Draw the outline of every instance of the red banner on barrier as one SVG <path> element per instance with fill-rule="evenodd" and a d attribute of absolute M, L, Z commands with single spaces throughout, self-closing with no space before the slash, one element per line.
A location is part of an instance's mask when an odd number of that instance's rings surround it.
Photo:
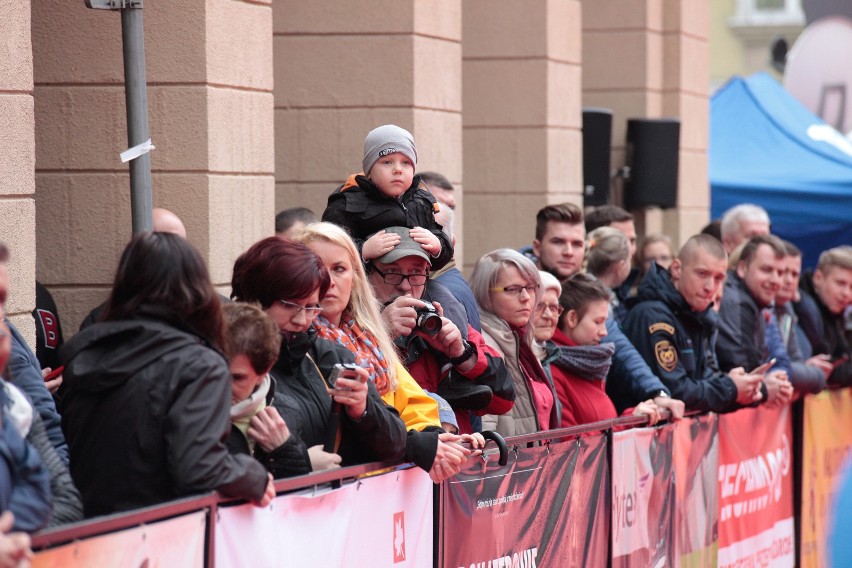
<path fill-rule="evenodd" d="M 674 470 L 676 503 L 673 529 L 675 546 L 675 567 L 701 567 L 716 566 L 718 545 L 718 465 L 719 461 L 718 440 L 718 417 L 714 413 L 679 421 L 671 426 L 674 430 Z"/>
<path fill-rule="evenodd" d="M 852 429 L 849 424 L 852 413 L 852 388 L 835 391 L 824 391 L 816 395 L 808 395 L 804 399 L 802 485 L 801 567 L 805 568 L 827 566 L 826 543 L 830 535 L 829 517 L 836 513 L 838 483 L 843 465 L 852 450 Z"/>
<path fill-rule="evenodd" d="M 509 464 L 501 468 L 493 458 L 487 463 L 472 464 L 442 486 L 442 539 L 443 543 L 442 566 L 449 568 L 567 566 L 606 567 L 608 547 L 609 483 L 606 436 L 594 435 L 571 442 L 554 443 L 544 447 L 520 448 L 510 454 Z"/>
<path fill-rule="evenodd" d="M 203 511 L 176 518 L 84 540 L 37 553 L 33 561 L 33 567 L 80 568 L 84 567 L 99 568 L 110 566 L 135 567 L 155 567 L 178 566 L 191 568 L 204 566 L 204 550 L 206 515 Z"/>
<path fill-rule="evenodd" d="M 612 470 L 612 567 L 644 566 L 655 567 L 669 566 L 673 557 L 672 529 L 673 485 L 672 455 L 673 450 L 673 428 L 668 426 L 660 428 L 640 428 L 613 433 Z"/>
<path fill-rule="evenodd" d="M 746 566 L 793 566 L 795 560 L 793 514 L 792 455 L 792 422 L 789 405 L 779 408 L 743 409 L 731 414 L 722 415 L 719 420 L 719 541 L 718 566 L 723 568 Z"/>
<path fill-rule="evenodd" d="M 262 509 L 249 505 L 219 509 L 216 531 L 215 551 L 217 567 L 308 566 L 382 566 L 431 568 L 433 564 L 433 485 L 425 471 L 414 468 L 378 476 L 370 477 L 335 490 L 283 495 L 274 500 L 272 506 Z"/>

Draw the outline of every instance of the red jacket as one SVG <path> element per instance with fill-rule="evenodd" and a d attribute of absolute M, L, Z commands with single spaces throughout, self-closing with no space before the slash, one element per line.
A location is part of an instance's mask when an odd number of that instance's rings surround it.
<path fill-rule="evenodd" d="M 486 344 L 480 333 L 468 324 L 467 331 L 467 340 L 476 350 L 476 363 L 470 371 L 463 373 L 452 367 L 446 357 L 430 348 L 419 351 L 409 346 L 408 353 L 402 355 L 409 372 L 423 389 L 430 392 L 437 392 L 438 383 L 452 372 L 483 385 L 489 386 L 492 390 L 493 396 L 489 407 L 474 412 L 479 415 L 492 414 L 504 414 L 514 406 L 514 390 L 512 380 L 502 358 L 495 350 Z M 457 411 L 456 415 L 460 433 L 473 433 L 467 411 Z"/>

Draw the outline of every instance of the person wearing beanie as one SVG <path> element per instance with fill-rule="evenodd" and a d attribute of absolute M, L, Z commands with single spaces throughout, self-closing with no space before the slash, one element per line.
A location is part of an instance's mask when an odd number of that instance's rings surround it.
<path fill-rule="evenodd" d="M 435 217 L 439 204 L 428 190 L 421 186 L 420 177 L 415 175 L 417 155 L 414 139 L 408 131 L 398 126 L 389 124 L 377 127 L 368 133 L 364 142 L 363 171 L 352 175 L 329 196 L 327 207 L 322 216 L 322 220 L 336 224 L 346 229 L 354 240 L 365 263 L 390 251 L 399 243 L 399 235 L 384 231 L 390 227 L 407 227 L 410 231 L 410 237 L 422 246 L 432 259 L 432 269 L 439 270 L 452 259 L 454 247 Z"/>

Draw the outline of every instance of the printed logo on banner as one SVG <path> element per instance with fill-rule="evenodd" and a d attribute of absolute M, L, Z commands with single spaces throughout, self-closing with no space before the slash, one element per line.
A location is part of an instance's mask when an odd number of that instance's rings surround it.
<path fill-rule="evenodd" d="M 732 499 L 722 507 L 720 513 L 720 520 L 724 521 L 732 517 L 737 518 L 760 511 L 781 500 L 783 478 L 790 474 L 791 464 L 791 448 L 786 434 L 782 434 L 778 447 L 765 453 L 733 463 L 725 464 L 720 467 L 719 476 L 722 500 Z"/>
<path fill-rule="evenodd" d="M 756 566 L 791 567 L 795 564 L 791 441 L 792 437 L 792 420 L 789 406 L 739 410 L 719 417 L 719 467 L 717 480 L 719 495 L 719 534 L 718 567 Z"/>
<path fill-rule="evenodd" d="M 404 562 L 406 558 L 405 545 L 405 530 L 404 511 L 401 511 L 394 514 L 393 519 L 393 545 L 394 551 L 393 553 L 394 563 Z"/>

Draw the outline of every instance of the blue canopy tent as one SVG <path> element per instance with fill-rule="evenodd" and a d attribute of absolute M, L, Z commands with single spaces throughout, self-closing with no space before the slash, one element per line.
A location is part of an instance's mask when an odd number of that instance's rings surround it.
<path fill-rule="evenodd" d="M 771 217 L 773 232 L 802 248 L 804 265 L 814 267 L 821 251 L 841 244 L 852 244 L 852 144 L 799 103 L 776 81 L 764 72 L 746 78 L 734 77 L 711 97 L 710 124 L 709 171 L 711 190 L 711 216 L 718 219 L 730 207 L 743 203 L 754 203 L 766 209 Z"/>

